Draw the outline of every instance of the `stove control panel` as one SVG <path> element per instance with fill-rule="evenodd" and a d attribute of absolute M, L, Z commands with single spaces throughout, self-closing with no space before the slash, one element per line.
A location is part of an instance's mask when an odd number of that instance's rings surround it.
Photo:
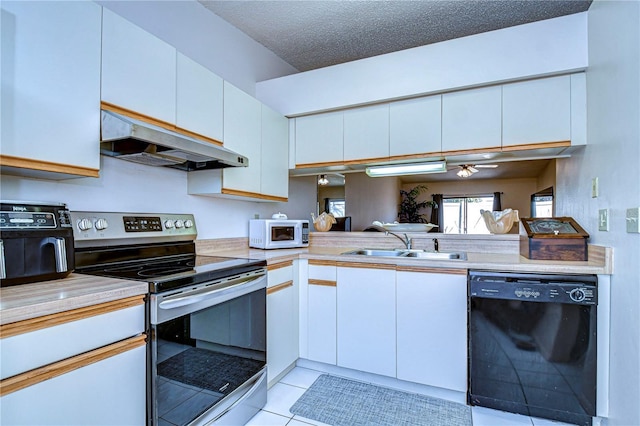
<path fill-rule="evenodd" d="M 77 246 L 81 247 L 98 246 L 108 244 L 128 244 L 169 241 L 186 241 L 195 240 L 197 233 L 194 216 L 190 214 L 157 214 L 102 212 L 75 212 L 70 212 L 74 233 L 74 240 Z"/>

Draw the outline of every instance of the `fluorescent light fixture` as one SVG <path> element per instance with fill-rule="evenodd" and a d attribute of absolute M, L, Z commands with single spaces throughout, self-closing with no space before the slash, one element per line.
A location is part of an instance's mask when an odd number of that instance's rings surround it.
<path fill-rule="evenodd" d="M 374 166 L 366 168 L 366 174 L 371 177 L 395 176 L 434 173 L 442 173 L 446 172 L 446 161 L 433 161 L 435 162 L 419 163 L 412 163 L 392 165 Z"/>

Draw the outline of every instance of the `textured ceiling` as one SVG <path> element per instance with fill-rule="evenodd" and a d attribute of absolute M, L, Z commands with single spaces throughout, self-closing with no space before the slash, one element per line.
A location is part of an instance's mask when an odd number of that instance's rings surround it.
<path fill-rule="evenodd" d="M 275 53 L 279 57 L 300 71 L 305 71 L 470 35 L 585 11 L 589 8 L 592 0 L 430 0 L 355 1 L 341 0 L 305 1 L 238 1 L 198 0 L 205 7 Z"/>

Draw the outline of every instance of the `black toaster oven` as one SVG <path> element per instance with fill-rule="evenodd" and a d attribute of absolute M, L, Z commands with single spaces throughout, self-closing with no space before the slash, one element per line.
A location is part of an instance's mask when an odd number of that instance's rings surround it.
<path fill-rule="evenodd" d="M 2 200 L 0 204 L 0 286 L 7 286 L 63 278 L 72 272 L 74 268 L 74 247 L 73 230 L 68 209 L 64 203 L 54 203 Z"/>

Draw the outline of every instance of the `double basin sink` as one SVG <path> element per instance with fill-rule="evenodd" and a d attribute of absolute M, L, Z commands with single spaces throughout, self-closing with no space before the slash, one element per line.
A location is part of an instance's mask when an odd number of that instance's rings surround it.
<path fill-rule="evenodd" d="M 344 255 L 356 255 L 372 257 L 387 257 L 418 258 L 428 260 L 467 260 L 467 256 L 465 252 L 436 252 L 420 250 L 406 249 L 359 249 L 342 253 Z"/>

